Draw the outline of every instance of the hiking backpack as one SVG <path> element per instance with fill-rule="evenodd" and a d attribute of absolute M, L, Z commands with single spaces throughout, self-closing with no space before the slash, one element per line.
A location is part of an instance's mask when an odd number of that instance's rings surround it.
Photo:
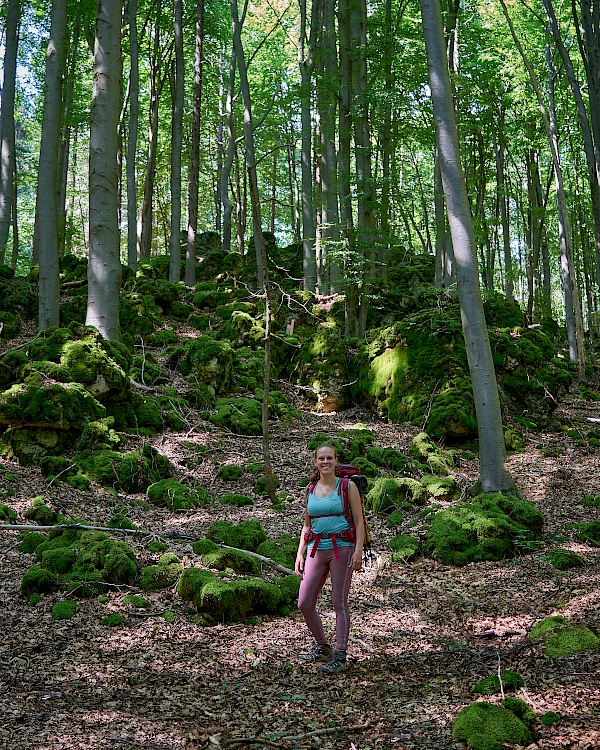
<path fill-rule="evenodd" d="M 359 491 L 364 528 L 363 557 L 365 561 L 373 555 L 370 550 L 371 538 L 366 520 L 364 508 L 364 499 L 367 489 L 367 478 L 363 475 L 358 467 L 348 464 L 340 464 L 338 468 L 338 476 L 340 480 L 338 489 L 338 493 L 342 495 L 343 503 L 343 514 L 350 525 L 350 529 L 331 536 L 337 559 L 337 549 L 336 536 L 349 541 L 356 541 L 356 530 L 349 500 L 349 481 L 353 482 Z M 311 530 L 305 537 L 305 541 L 316 541 L 310 556 L 316 553 L 321 535 L 317 535 Z M 317 482 L 311 482 L 307 488 L 307 495 L 314 491 Z"/>

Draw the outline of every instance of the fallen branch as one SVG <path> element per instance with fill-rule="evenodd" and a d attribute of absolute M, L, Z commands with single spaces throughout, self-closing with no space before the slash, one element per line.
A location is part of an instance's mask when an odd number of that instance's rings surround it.
<path fill-rule="evenodd" d="M 159 537 L 184 541 L 199 541 L 204 538 L 193 535 L 186 535 L 179 532 L 159 532 L 140 529 L 132 529 L 94 526 L 90 526 L 77 524 L 61 524 L 49 526 L 6 524 L 0 524 L 0 530 L 33 531 L 67 530 L 86 531 L 102 531 L 108 533 L 121 533 L 126 535 Z M 239 551 L 258 559 L 263 563 L 286 575 L 294 575 L 295 571 L 279 564 L 271 559 L 258 553 L 214 542 L 221 548 Z"/>
<path fill-rule="evenodd" d="M 291 741 L 295 742 L 304 740 L 313 737 L 339 733 L 343 732 L 347 733 L 352 732 L 362 732 L 369 728 L 369 723 L 346 726 L 343 725 L 316 730 L 299 735 L 280 736 L 279 741 Z M 224 746 L 231 746 L 239 744 L 252 744 L 256 743 L 276 747 L 282 747 L 282 745 L 266 738 L 258 736 L 250 737 L 231 738 L 223 743 Z"/>

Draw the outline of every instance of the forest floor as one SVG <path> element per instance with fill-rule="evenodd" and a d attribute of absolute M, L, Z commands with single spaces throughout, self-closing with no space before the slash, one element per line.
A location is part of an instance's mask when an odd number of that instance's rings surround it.
<path fill-rule="evenodd" d="M 19 551 L 17 532 L 0 533 L 0 747 L 12 750 L 130 749 L 163 750 L 240 747 L 319 748 L 326 750 L 441 750 L 464 747 L 451 739 L 452 722 L 460 710 L 476 698 L 471 688 L 481 679 L 509 667 L 524 676 L 525 687 L 517 692 L 540 716 L 550 710 L 559 712 L 563 721 L 548 728 L 538 723 L 538 736 L 530 748 L 600 748 L 600 652 L 550 660 L 526 637 L 534 624 L 550 614 L 562 614 L 597 631 L 600 627 L 600 550 L 578 542 L 568 524 L 600 518 L 600 510 L 582 506 L 584 493 L 600 494 L 600 453 L 587 450 L 562 434 L 528 434 L 526 450 L 508 457 L 507 465 L 524 495 L 545 513 L 545 550 L 558 545 L 577 551 L 585 560 L 584 567 L 562 574 L 546 561 L 543 548 L 500 563 L 477 563 L 458 570 L 421 558 L 409 564 L 389 564 L 386 542 L 397 533 L 409 531 L 420 509 L 406 511 L 403 526 L 392 530 L 377 518 L 369 518 L 378 560 L 354 577 L 351 593 L 350 667 L 341 675 L 326 678 L 297 660 L 311 643 L 300 615 L 258 618 L 257 623 L 203 627 L 192 624 L 187 606 L 173 591 L 150 593 L 148 610 L 128 609 L 122 599 L 136 587 L 114 589 L 105 603 L 95 599 L 80 600 L 72 620 L 55 621 L 50 611 L 62 594 L 47 595 L 33 608 L 19 594 L 20 580 L 35 558 Z M 305 411 L 303 419 L 288 428 L 274 427 L 272 438 L 273 463 L 283 490 L 293 495 L 284 512 L 273 512 L 267 499 L 258 499 L 254 506 L 238 508 L 212 503 L 201 509 L 176 513 L 145 504 L 143 496 L 112 496 L 98 485 L 80 493 L 64 483 L 49 485 L 38 470 L 3 461 L 0 478 L 13 473 L 15 494 L 5 502 L 17 512 L 21 523 L 32 498 L 42 495 L 54 509 L 103 527 L 118 508 L 143 529 L 203 535 L 215 519 L 259 519 L 271 540 L 285 532 L 298 536 L 304 508 L 300 479 L 307 476 L 311 461 L 306 440 L 316 432 L 334 433 L 360 422 L 376 432 L 376 445 L 406 450 L 418 429 L 407 425 L 390 425 L 357 408 L 334 416 Z M 251 477 L 226 484 L 217 474 L 221 463 L 262 459 L 262 440 L 209 431 L 190 414 L 188 433 L 163 433 L 151 441 L 172 460 L 177 478 L 201 483 L 215 496 L 231 492 L 251 494 Z M 559 409 L 562 422 L 575 426 L 600 418 L 600 405 L 572 398 Z M 199 563 L 188 542 L 165 540 L 186 566 Z M 477 478 L 477 461 L 462 461 L 455 475 L 465 488 Z M 157 561 L 142 542 L 129 539 L 142 566 Z M 104 627 L 100 620 L 113 611 L 127 614 L 127 623 L 119 628 Z M 319 605 L 328 629 L 333 630 L 333 615 L 326 586 Z M 175 622 L 165 620 L 165 612 L 175 613 Z"/>

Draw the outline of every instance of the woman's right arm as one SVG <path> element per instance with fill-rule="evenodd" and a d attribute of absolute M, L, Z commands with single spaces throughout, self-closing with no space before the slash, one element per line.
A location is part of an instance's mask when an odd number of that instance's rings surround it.
<path fill-rule="evenodd" d="M 304 517 L 304 521 L 300 537 L 300 540 L 295 563 L 295 571 L 298 576 L 302 577 L 303 574 L 305 561 L 304 556 L 307 547 L 307 543 L 305 540 L 305 535 L 310 531 L 311 525 L 307 511 L 305 511 Z"/>

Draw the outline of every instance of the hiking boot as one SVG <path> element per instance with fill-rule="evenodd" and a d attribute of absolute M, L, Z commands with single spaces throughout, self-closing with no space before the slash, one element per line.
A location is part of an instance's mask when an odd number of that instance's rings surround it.
<path fill-rule="evenodd" d="M 301 655 L 299 659 L 306 662 L 329 662 L 332 657 L 332 650 L 328 644 L 321 644 L 317 643 L 309 653 Z"/>
<path fill-rule="evenodd" d="M 318 669 L 318 672 L 326 674 L 336 674 L 345 671 L 347 668 L 346 652 L 342 650 L 334 649 L 330 660 Z"/>

